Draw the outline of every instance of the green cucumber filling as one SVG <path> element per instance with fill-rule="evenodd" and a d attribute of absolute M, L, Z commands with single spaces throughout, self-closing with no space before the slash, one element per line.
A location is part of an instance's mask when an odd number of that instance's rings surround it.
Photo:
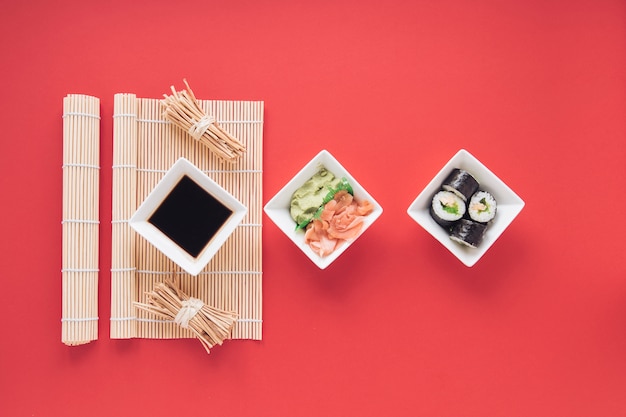
<path fill-rule="evenodd" d="M 453 214 L 458 214 L 459 212 L 458 206 L 456 203 L 451 205 L 444 204 L 443 202 L 440 202 L 442 209 L 448 213 Z"/>
<path fill-rule="evenodd" d="M 480 203 L 486 208 L 482 209 L 477 210 L 481 213 L 489 211 L 489 205 L 484 197 L 480 200 Z"/>

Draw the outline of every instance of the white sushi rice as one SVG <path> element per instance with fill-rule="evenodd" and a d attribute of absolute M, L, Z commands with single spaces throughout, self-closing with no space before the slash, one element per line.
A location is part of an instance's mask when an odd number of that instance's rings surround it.
<path fill-rule="evenodd" d="M 466 211 L 466 206 L 464 201 L 454 193 L 449 191 L 440 191 L 433 196 L 432 205 L 432 209 L 436 216 L 445 221 L 453 222 L 463 217 Z M 457 208 L 456 214 L 445 210 L 444 206 L 453 206 Z"/>
<path fill-rule="evenodd" d="M 478 191 L 473 194 L 468 205 L 468 213 L 472 220 L 482 223 L 487 223 L 495 217 L 497 209 L 497 204 L 495 198 L 489 193 L 485 191 Z"/>

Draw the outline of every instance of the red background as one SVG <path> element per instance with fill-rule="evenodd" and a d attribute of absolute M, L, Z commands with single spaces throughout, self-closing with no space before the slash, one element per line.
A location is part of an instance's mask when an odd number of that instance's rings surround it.
<path fill-rule="evenodd" d="M 209 415 L 222 416 L 611 416 L 626 415 L 626 271 L 624 214 L 626 169 L 626 3 L 622 1 L 284 1 L 3 1 L 0 17 L 0 74 L 2 78 L 0 173 L 1 198 L 0 407 L 1 416 Z M 200 99 L 265 100 L 264 204 L 319 150 L 327 148 L 384 207 L 383 216 L 335 264 L 321 272 L 264 216 L 264 332 L 262 341 L 229 341 L 207 356 L 197 340 L 109 340 L 110 292 L 110 228 L 113 94 L 124 91 L 157 98 L 186 77 Z M 91 94 L 101 98 L 101 148 L 100 339 L 79 348 L 61 344 L 62 98 L 69 93 Z M 526 201 L 526 207 L 485 256 L 468 269 L 407 216 L 406 208 L 445 162 L 460 148 L 468 149 Z"/>

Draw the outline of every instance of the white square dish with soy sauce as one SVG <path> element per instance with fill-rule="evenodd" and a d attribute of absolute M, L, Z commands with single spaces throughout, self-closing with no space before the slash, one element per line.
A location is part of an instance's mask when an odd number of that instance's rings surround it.
<path fill-rule="evenodd" d="M 441 169 L 411 204 L 407 211 L 408 215 L 445 247 L 466 266 L 471 267 L 484 255 L 521 211 L 526 203 L 497 176 L 465 149 L 460 149 Z"/>
<path fill-rule="evenodd" d="M 129 221 L 130 226 L 164 254 L 191 275 L 198 275 L 235 230 L 247 213 L 247 208 L 228 192 L 185 158 L 180 158 L 168 171 L 146 198 Z"/>

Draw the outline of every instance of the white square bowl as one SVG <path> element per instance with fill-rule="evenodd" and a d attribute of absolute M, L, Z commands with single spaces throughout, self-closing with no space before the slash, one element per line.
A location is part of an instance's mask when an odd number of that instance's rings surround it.
<path fill-rule="evenodd" d="M 521 198 L 483 164 L 466 150 L 461 149 L 451 158 L 410 205 L 407 211 L 408 215 L 413 219 L 445 247 L 464 264 L 469 267 L 473 266 L 488 250 L 521 211 L 525 204 Z M 442 183 L 454 168 L 466 170 L 474 176 L 480 185 L 479 189 L 487 191 L 493 195 L 497 203 L 497 213 L 492 223 L 488 226 L 481 244 L 476 248 L 467 247 L 451 240 L 448 233 L 432 219 L 429 210 L 433 196 L 441 187 Z"/>
<path fill-rule="evenodd" d="M 309 162 L 265 205 L 264 210 L 267 215 L 290 240 L 316 265 L 321 269 L 325 269 L 353 244 L 376 220 L 384 211 L 378 203 L 327 150 L 322 150 Z M 349 181 L 354 193 L 354 198 L 358 201 L 368 200 L 374 207 L 373 211 L 364 218 L 364 223 L 360 233 L 355 239 L 344 242 L 330 254 L 324 257 L 319 256 L 304 242 L 304 230 L 296 230 L 296 224 L 290 214 L 290 206 L 291 198 L 295 191 L 319 171 L 322 166 L 339 178 L 344 177 Z"/>
<path fill-rule="evenodd" d="M 168 171 L 142 203 L 129 221 L 130 226 L 175 263 L 192 275 L 198 275 L 228 238 L 232 234 L 247 212 L 247 208 L 234 197 L 185 158 L 180 158 Z M 195 258 L 149 221 L 154 212 L 158 209 L 174 188 L 186 175 L 201 188 L 229 209 L 232 213 L 208 242 Z M 187 204 L 194 204 L 192 200 Z"/>

